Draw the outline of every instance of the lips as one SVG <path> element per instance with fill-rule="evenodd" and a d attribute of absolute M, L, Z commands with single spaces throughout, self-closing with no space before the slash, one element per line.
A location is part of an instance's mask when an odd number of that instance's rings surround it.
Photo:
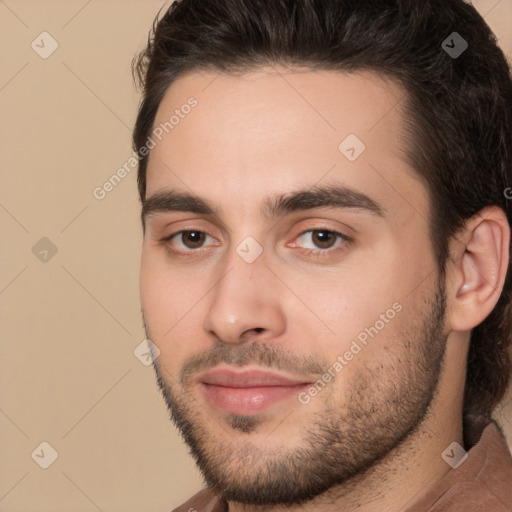
<path fill-rule="evenodd" d="M 208 372 L 199 377 L 199 381 L 205 384 L 209 384 L 226 387 L 243 388 L 273 386 L 292 386 L 311 383 L 309 381 L 289 378 L 274 373 L 258 370 L 248 370 L 236 372 L 231 370 L 223 369 L 216 369 Z"/>
<path fill-rule="evenodd" d="M 219 410 L 233 414 L 244 415 L 258 414 L 275 403 L 294 397 L 311 383 L 303 379 L 295 379 L 271 372 L 253 369 L 237 371 L 225 369 L 215 369 L 200 375 L 198 381 L 201 392 L 210 405 Z"/>

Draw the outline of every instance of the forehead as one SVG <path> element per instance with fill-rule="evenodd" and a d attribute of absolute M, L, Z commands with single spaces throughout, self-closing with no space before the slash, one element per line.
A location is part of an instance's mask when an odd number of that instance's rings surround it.
<path fill-rule="evenodd" d="M 240 75 L 233 75 L 215 71 L 194 70 L 179 77 L 167 90 L 160 104 L 154 121 L 153 128 L 169 123 L 170 117 L 184 108 L 193 96 L 198 102 L 185 124 L 182 116 L 173 122 L 172 130 L 174 135 L 178 136 L 187 129 L 186 125 L 194 129 L 196 136 L 202 135 L 201 129 L 208 123 L 215 124 L 215 131 L 209 135 L 222 134 L 231 130 L 230 141 L 247 133 L 254 137 L 260 132 L 287 130 L 310 135 L 316 132 L 316 138 L 332 136 L 336 139 L 348 132 L 361 134 L 372 130 L 387 117 L 386 125 L 399 129 L 402 123 L 400 105 L 405 96 L 403 88 L 395 81 L 372 71 L 359 71 L 353 72 L 296 68 L 291 69 L 275 66 L 248 71 Z M 240 133 L 233 133 L 234 129 L 241 126 L 245 129 Z"/>
<path fill-rule="evenodd" d="M 147 174 L 147 197 L 156 191 L 168 188 L 175 188 L 211 198 L 215 202 L 239 200 L 239 206 L 256 196 L 258 191 L 275 193 L 319 183 L 324 176 L 348 185 L 358 183 L 360 189 L 376 193 L 381 204 L 395 200 L 404 205 L 413 201 L 420 209 L 425 201 L 426 191 L 405 158 L 403 107 L 406 101 L 405 92 L 398 83 L 370 71 L 347 72 L 276 67 L 266 67 L 237 76 L 215 71 L 192 71 L 178 78 L 167 90 L 157 112 L 152 130 L 160 129 L 160 139 L 150 153 Z M 404 200 L 412 194 L 411 201 Z M 267 182 L 267 191 L 262 185 Z"/>

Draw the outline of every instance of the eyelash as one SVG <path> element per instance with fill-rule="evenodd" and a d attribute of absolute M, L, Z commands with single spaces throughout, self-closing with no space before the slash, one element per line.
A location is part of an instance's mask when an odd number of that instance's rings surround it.
<path fill-rule="evenodd" d="M 350 237 L 343 233 L 335 230 L 320 227 L 302 231 L 296 238 L 299 238 L 305 234 L 319 232 L 332 234 L 344 242 L 341 246 L 342 247 L 325 249 L 306 249 L 301 251 L 308 256 L 325 257 L 332 256 L 332 253 L 336 253 L 344 250 L 354 241 L 352 237 Z M 184 233 L 188 233 L 192 232 L 199 233 L 203 233 L 212 238 L 209 234 L 204 231 L 196 229 L 188 229 L 179 231 L 160 239 L 160 243 L 165 246 L 168 251 L 173 255 L 182 256 L 192 253 L 204 252 L 206 250 L 202 248 L 196 249 L 191 249 L 184 251 L 173 249 L 170 242 L 175 237 Z"/>

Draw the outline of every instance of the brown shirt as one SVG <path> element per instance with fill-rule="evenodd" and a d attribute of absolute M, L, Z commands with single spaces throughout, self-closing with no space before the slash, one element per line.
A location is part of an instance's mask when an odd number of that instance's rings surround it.
<path fill-rule="evenodd" d="M 465 448 L 468 452 L 468 457 L 461 465 L 449 472 L 404 512 L 512 512 L 512 458 L 505 438 L 499 426 L 493 421 L 480 416 L 471 415 L 464 418 L 463 428 Z M 210 489 L 204 488 L 172 512 L 228 512 L 228 503 L 218 498 Z"/>

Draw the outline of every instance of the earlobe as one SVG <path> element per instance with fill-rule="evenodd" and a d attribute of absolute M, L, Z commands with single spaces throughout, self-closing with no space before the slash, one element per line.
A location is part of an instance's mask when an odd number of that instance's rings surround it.
<path fill-rule="evenodd" d="M 451 274 L 449 281 L 455 284 L 449 292 L 452 296 L 449 319 L 451 330 L 458 331 L 468 331 L 481 323 L 490 313 L 496 304 L 502 291 L 509 263 L 510 227 L 503 209 L 496 207 L 487 207 L 467 221 L 464 231 L 457 237 L 460 248 L 453 264 L 449 267 Z"/>

